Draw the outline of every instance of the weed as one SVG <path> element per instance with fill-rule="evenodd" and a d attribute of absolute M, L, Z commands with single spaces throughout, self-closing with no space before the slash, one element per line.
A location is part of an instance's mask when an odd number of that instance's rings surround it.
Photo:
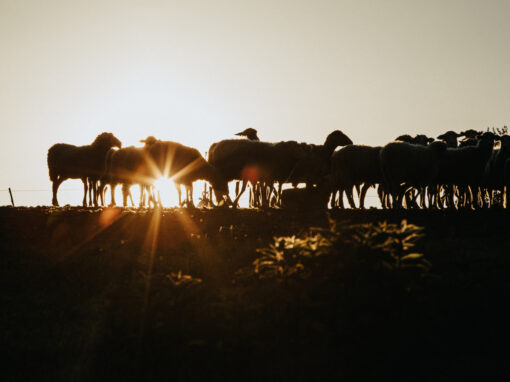
<path fill-rule="evenodd" d="M 308 277 L 313 268 L 320 264 L 329 263 L 339 269 L 364 267 L 368 269 L 377 270 L 401 271 L 409 269 L 419 270 L 422 275 L 429 272 L 431 264 L 421 253 L 411 252 L 417 240 L 423 237 L 423 228 L 408 223 L 405 219 L 399 224 L 390 224 L 386 222 L 362 224 L 340 224 L 330 219 L 329 228 L 313 228 L 302 236 L 274 237 L 274 242 L 265 248 L 256 249 L 261 256 L 253 262 L 253 273 L 260 278 L 271 278 L 275 277 L 284 278 L 296 276 Z"/>

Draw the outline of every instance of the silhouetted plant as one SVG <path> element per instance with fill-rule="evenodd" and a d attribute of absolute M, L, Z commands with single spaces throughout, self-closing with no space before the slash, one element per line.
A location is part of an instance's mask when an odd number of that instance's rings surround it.
<path fill-rule="evenodd" d="M 383 269 L 393 271 L 408 269 L 418 270 L 421 274 L 429 272 L 431 264 L 421 253 L 411 252 L 417 240 L 423 237 L 423 228 L 408 223 L 404 220 L 399 224 L 391 224 L 386 222 L 351 225 L 330 220 L 329 228 L 313 228 L 301 238 L 295 236 L 274 238 L 274 243 L 265 248 L 256 250 L 262 255 L 253 262 L 253 272 L 260 278 L 285 278 L 299 275 L 303 277 L 308 276 L 314 266 L 323 263 L 331 262 L 331 257 L 335 257 L 334 267 L 340 269 L 348 267 L 353 268 L 365 267 L 366 270 L 379 270 Z"/>
<path fill-rule="evenodd" d="M 408 224 L 406 220 L 402 220 L 401 224 L 390 224 L 385 221 L 376 224 L 370 223 L 351 226 L 346 229 L 347 236 L 346 241 L 352 243 L 355 247 L 364 248 L 373 251 L 379 251 L 379 259 L 382 266 L 388 269 L 418 268 L 428 272 L 430 269 L 430 262 L 426 260 L 423 254 L 411 252 L 417 240 L 423 237 L 423 228 L 412 224 Z"/>
<path fill-rule="evenodd" d="M 506 125 L 501 128 L 497 127 L 487 127 L 487 132 L 491 132 L 496 135 L 501 136 L 507 135 L 508 131 L 508 127 Z"/>

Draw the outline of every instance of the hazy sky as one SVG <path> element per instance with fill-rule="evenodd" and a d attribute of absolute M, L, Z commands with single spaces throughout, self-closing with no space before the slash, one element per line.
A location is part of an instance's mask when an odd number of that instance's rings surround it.
<path fill-rule="evenodd" d="M 149 135 L 181 142 L 205 152 L 212 143 L 250 126 L 258 129 L 261 139 L 271 141 L 290 139 L 320 144 L 333 129 L 342 129 L 355 143 L 382 144 L 403 133 L 436 135 L 447 130 L 508 125 L 510 109 L 510 1 L 411 1 L 341 1 L 237 1 L 89 0 L 85 1 L 19 0 L 0 0 L 0 189 L 50 189 L 46 160 L 47 149 L 55 143 L 89 144 L 101 131 L 111 131 L 128 146 Z M 1 190 L 0 204 L 8 203 L 7 194 Z M 51 195 L 42 194 L 47 205 Z"/>

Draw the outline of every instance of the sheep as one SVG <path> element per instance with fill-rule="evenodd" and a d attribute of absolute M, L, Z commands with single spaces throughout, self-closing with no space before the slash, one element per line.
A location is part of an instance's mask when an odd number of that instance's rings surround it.
<path fill-rule="evenodd" d="M 432 138 L 427 137 L 426 135 L 420 134 L 413 137 L 408 134 L 403 134 L 405 135 L 401 135 L 394 140 L 396 141 L 403 142 L 425 146 L 433 141 L 435 140 Z"/>
<path fill-rule="evenodd" d="M 289 178 L 289 182 L 295 185 L 299 183 L 305 183 L 309 187 L 322 183 L 325 175 L 329 173 L 331 164 L 330 160 L 333 153 L 337 147 L 351 145 L 353 144 L 352 140 L 339 130 L 336 130 L 328 135 L 323 145 L 307 144 L 302 144 L 299 150 L 306 155 L 297 162 Z"/>
<path fill-rule="evenodd" d="M 413 137 L 408 134 L 404 134 L 396 138 L 395 142 L 396 141 L 404 142 L 417 145 L 426 146 L 430 143 L 434 141 L 434 139 L 422 134 L 419 134 Z M 421 198 L 421 205 L 424 206 L 425 196 L 425 187 L 419 187 L 415 195 L 415 190 L 410 190 L 410 193 L 406 193 L 406 198 L 410 204 L 417 206 L 416 201 L 418 194 Z M 429 193 L 429 201 L 431 197 Z"/>
<path fill-rule="evenodd" d="M 111 133 L 103 132 L 95 138 L 92 144 L 83 146 L 78 146 L 62 143 L 55 144 L 48 150 L 47 159 L 50 180 L 52 181 L 52 205 L 58 206 L 57 194 L 60 184 L 67 179 L 81 179 L 84 185 L 84 197 L 82 203 L 84 207 L 87 205 L 86 200 L 87 195 L 88 179 L 98 179 L 104 173 L 105 159 L 108 150 L 114 147 L 120 148 L 123 144 Z M 97 206 L 97 197 L 93 202 Z"/>
<path fill-rule="evenodd" d="M 437 184 L 441 184 L 450 185 L 450 187 L 457 186 L 459 189 L 459 198 L 460 196 L 459 206 L 463 206 L 467 203 L 474 207 L 479 197 L 480 192 L 479 187 L 483 183 L 485 174 L 485 167 L 491 155 L 495 136 L 491 133 L 484 133 L 480 138 L 476 146 L 470 146 L 454 148 L 447 148 L 439 165 L 439 172 L 436 180 Z M 448 206 L 453 207 L 453 191 L 449 196 Z M 473 190 L 476 190 L 476 200 L 473 194 Z"/>
<path fill-rule="evenodd" d="M 446 150 L 446 144 L 442 142 L 436 141 L 427 146 L 416 145 L 403 142 L 391 142 L 387 144 L 381 149 L 380 154 L 381 167 L 384 179 L 385 186 L 393 197 L 394 203 L 393 207 L 397 208 L 401 206 L 401 201 L 405 191 L 400 187 L 404 182 L 406 186 L 423 187 L 433 184 L 438 173 L 439 162 Z"/>
<path fill-rule="evenodd" d="M 482 133 L 481 131 L 477 131 L 473 129 L 469 129 L 460 133 L 459 136 L 463 136 L 468 139 L 472 139 L 477 138 L 482 135 Z"/>
<path fill-rule="evenodd" d="M 261 142 L 245 140 L 224 140 L 212 144 L 209 150 L 208 161 L 214 166 L 219 169 L 227 181 L 236 180 L 243 180 L 243 187 L 232 203 L 235 208 L 240 197 L 245 189 L 247 182 L 254 184 L 258 182 L 263 182 L 272 185 L 277 181 L 284 182 L 288 180 L 297 161 L 305 155 L 304 150 L 300 151 L 301 146 L 296 142 L 281 142 L 277 143 Z"/>
<path fill-rule="evenodd" d="M 442 207 L 442 203 L 440 203 L 442 190 L 446 196 L 452 195 L 456 190 L 455 186 L 451 185 L 441 184 L 437 184 L 437 185 L 429 187 L 429 206 L 434 206 L 432 207 L 438 208 Z M 457 148 L 458 146 L 457 138 L 462 135 L 451 130 L 436 137 L 446 143 L 447 148 Z M 446 199 L 449 201 L 450 199 Z M 450 205 L 447 206 L 451 207 Z"/>
<path fill-rule="evenodd" d="M 329 159 L 336 146 L 349 144 L 353 143 L 346 135 L 337 130 L 330 134 L 327 138 L 324 145 L 313 145 L 291 141 L 286 141 L 275 143 L 245 140 L 225 140 L 212 144 L 209 150 L 208 162 L 220 170 L 224 177 L 228 181 L 241 179 L 253 182 L 261 181 L 273 185 L 275 181 L 279 183 L 278 199 L 281 193 L 281 187 L 283 183 L 291 183 L 295 185 L 303 182 L 310 186 L 321 181 L 329 166 Z M 234 200 L 233 205 L 237 206 L 238 200 L 244 191 L 244 187 Z M 267 195 L 264 195 L 263 204 L 267 204 Z"/>
<path fill-rule="evenodd" d="M 360 208 L 364 209 L 364 201 L 366 193 L 369 187 L 376 184 L 381 184 L 383 181 L 383 177 L 380 164 L 380 152 L 382 148 L 381 146 L 374 147 L 362 145 L 348 145 L 333 153 L 331 157 L 331 180 L 334 191 L 339 190 L 339 205 L 343 209 L 343 193 L 346 193 L 351 208 L 355 208 L 352 192 L 353 187 L 363 185 L 360 195 Z"/>
<path fill-rule="evenodd" d="M 106 160 L 106 171 L 103 180 L 104 184 L 109 184 L 111 188 L 111 205 L 116 205 L 115 198 L 115 189 L 117 184 L 122 183 L 123 205 L 127 207 L 127 198 L 131 198 L 131 204 L 134 205 L 130 190 L 131 185 L 136 184 L 140 184 L 140 200 L 139 204 L 141 208 L 145 204 L 144 195 L 145 190 L 149 191 L 149 202 L 156 203 L 150 192 L 152 185 L 156 179 L 158 174 L 157 170 L 153 164 L 151 165 L 150 159 L 148 153 L 148 147 L 140 148 L 132 146 L 116 150 L 112 149 L 108 152 Z"/>
<path fill-rule="evenodd" d="M 227 182 L 219 171 L 211 164 L 206 161 L 197 149 L 183 145 L 179 143 L 170 141 L 157 141 L 150 146 L 149 150 L 149 154 L 153 161 L 161 176 L 171 177 L 178 188 L 179 200 L 179 204 L 182 205 L 180 185 L 184 185 L 186 189 L 186 201 L 189 206 L 193 205 L 192 194 L 192 183 L 197 180 L 205 180 L 211 183 L 215 193 L 216 199 L 220 202 L 228 192 Z"/>
<path fill-rule="evenodd" d="M 255 184 L 251 184 L 251 188 L 249 205 L 256 207 L 260 205 L 260 197 L 262 196 L 262 192 L 266 192 L 267 188 L 268 188 L 267 184 L 260 184 L 260 182 L 256 182 Z M 256 141 L 260 141 L 260 140 L 257 134 L 257 130 L 251 127 L 246 129 L 241 132 L 234 134 L 237 136 L 244 136 L 249 140 Z M 237 181 L 235 186 L 236 192 L 236 197 L 239 193 L 239 183 L 243 183 L 241 189 L 245 190 L 246 186 L 246 181 L 240 181 L 242 182 Z"/>
<path fill-rule="evenodd" d="M 489 198 L 491 205 L 493 204 L 495 193 L 500 192 L 502 193 L 505 185 L 504 172 L 506 160 L 510 158 L 510 136 L 506 135 L 495 138 L 500 141 L 500 147 L 493 149 L 492 154 L 487 163 L 485 168 L 486 182 L 490 198 Z"/>
<path fill-rule="evenodd" d="M 421 134 L 417 134 L 413 139 L 411 143 L 418 145 L 426 146 L 434 141 L 434 138 L 430 138 L 425 135 Z"/>
<path fill-rule="evenodd" d="M 504 175 L 505 193 L 505 208 L 510 208 L 510 158 L 505 161 L 504 171 Z"/>
<path fill-rule="evenodd" d="M 451 130 L 438 136 L 437 139 L 443 140 L 446 143 L 447 147 L 454 148 L 458 147 L 458 145 L 457 138 L 461 135 Z"/>
<path fill-rule="evenodd" d="M 401 135 L 396 138 L 395 141 L 405 142 L 408 143 L 412 143 L 413 139 L 413 137 L 412 136 L 408 134 L 403 134 L 405 135 Z"/>

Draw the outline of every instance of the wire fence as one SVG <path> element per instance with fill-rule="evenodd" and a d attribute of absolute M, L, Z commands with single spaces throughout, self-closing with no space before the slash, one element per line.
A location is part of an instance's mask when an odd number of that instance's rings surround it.
<path fill-rule="evenodd" d="M 21 188 L 11 188 L 14 204 L 16 206 L 47 206 L 51 205 L 52 197 L 52 192 L 51 188 L 36 187 L 32 188 L 25 187 Z M 72 205 L 81 206 L 83 197 L 83 187 L 69 187 L 67 188 L 60 188 L 58 192 L 58 198 L 60 205 Z M 178 199 L 176 190 L 169 190 L 162 194 L 162 202 L 165 207 L 178 206 Z M 367 193 L 365 203 L 365 208 L 376 207 L 380 207 L 379 199 L 375 190 L 371 188 Z M 10 206 L 11 202 L 9 188 L 2 188 L 0 191 L 0 206 Z M 246 208 L 249 204 L 249 193 L 245 192 L 239 202 L 239 207 Z M 194 199 L 196 205 L 203 191 L 203 186 L 194 187 Z M 117 204 L 122 204 L 122 197 L 120 187 L 118 187 L 115 194 Z M 136 206 L 138 201 L 139 193 L 137 188 L 133 186 L 133 198 Z M 110 194 L 108 191 L 106 202 L 110 203 Z M 234 188 L 230 187 L 231 196 L 234 194 Z M 347 200 L 344 200 L 344 205 L 348 206 Z"/>

